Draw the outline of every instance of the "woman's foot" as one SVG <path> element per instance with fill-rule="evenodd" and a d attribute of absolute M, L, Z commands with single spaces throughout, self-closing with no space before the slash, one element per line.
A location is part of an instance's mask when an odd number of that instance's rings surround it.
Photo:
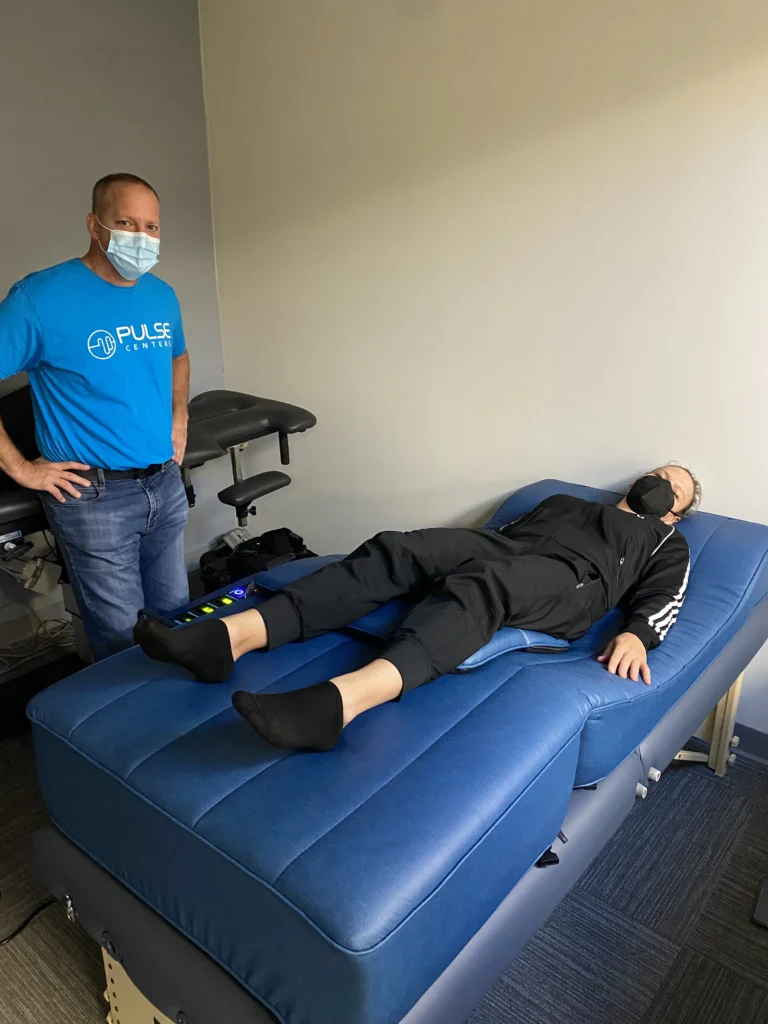
<path fill-rule="evenodd" d="M 341 694 L 336 686 L 330 681 L 325 681 L 309 687 L 278 694 L 265 694 L 236 691 L 232 698 L 233 706 L 267 743 L 283 749 L 306 749 L 316 751 L 329 751 L 335 747 L 343 729 L 344 713 Z"/>
<path fill-rule="evenodd" d="M 267 643 L 266 625 L 258 609 L 249 609 L 244 612 L 226 616 L 220 619 L 204 619 L 180 628 L 169 627 L 145 614 L 141 614 L 134 630 L 134 640 L 149 657 L 162 662 L 181 665 L 203 682 L 223 682 L 231 676 L 235 661 L 248 652 L 265 647 Z"/>
<path fill-rule="evenodd" d="M 334 748 L 343 730 L 358 714 L 399 697 L 403 686 L 402 676 L 395 666 L 384 659 L 376 659 L 364 668 L 306 688 L 279 694 L 264 694 L 236 691 L 232 699 L 233 706 L 267 743 L 280 748 L 328 751 Z"/>
<path fill-rule="evenodd" d="M 229 632 L 223 619 L 208 619 L 193 623 L 183 628 L 171 628 L 154 619 L 144 617 L 139 619 L 134 629 L 134 640 L 149 657 L 161 662 L 178 665 L 188 670 L 199 680 L 211 683 L 223 682 L 231 676 L 235 664 Z"/>

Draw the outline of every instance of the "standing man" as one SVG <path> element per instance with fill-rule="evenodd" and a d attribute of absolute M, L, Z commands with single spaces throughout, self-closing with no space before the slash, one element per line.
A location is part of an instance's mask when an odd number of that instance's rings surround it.
<path fill-rule="evenodd" d="M 26 461 L 0 424 L 0 468 L 21 485 L 40 492 L 50 524 L 62 551 L 93 653 L 97 660 L 132 645 L 132 629 L 141 607 L 170 610 L 188 600 L 183 538 L 188 509 L 180 468 L 186 447 L 189 365 L 179 304 L 173 288 L 149 272 L 158 261 L 160 244 L 159 198 L 150 184 L 134 175 L 122 173 L 105 176 L 94 185 L 91 210 L 86 220 L 91 245 L 86 255 L 32 274 L 15 284 L 0 306 L 0 380 L 26 370 L 30 379 L 40 459 Z"/>

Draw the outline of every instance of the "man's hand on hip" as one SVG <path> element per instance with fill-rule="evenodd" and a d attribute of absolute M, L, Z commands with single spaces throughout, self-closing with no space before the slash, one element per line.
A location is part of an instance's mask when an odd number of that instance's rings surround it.
<path fill-rule="evenodd" d="M 14 480 L 23 487 L 35 490 L 49 492 L 59 503 L 64 501 L 64 492 L 75 498 L 80 498 L 81 494 L 74 486 L 90 487 L 92 482 L 76 474 L 76 470 L 88 470 L 90 466 L 76 462 L 51 462 L 41 457 L 33 461 L 24 461 L 12 475 Z"/>
<path fill-rule="evenodd" d="M 616 674 L 625 679 L 629 678 L 636 682 L 641 677 L 646 686 L 651 684 L 651 673 L 647 661 L 647 651 L 641 640 L 634 633 L 622 633 L 613 639 L 603 653 L 597 658 L 598 662 L 605 664 L 609 672 Z"/>
<path fill-rule="evenodd" d="M 173 459 L 180 467 L 184 458 L 187 444 L 188 422 L 187 418 L 174 417 L 172 429 L 172 441 L 174 452 Z"/>

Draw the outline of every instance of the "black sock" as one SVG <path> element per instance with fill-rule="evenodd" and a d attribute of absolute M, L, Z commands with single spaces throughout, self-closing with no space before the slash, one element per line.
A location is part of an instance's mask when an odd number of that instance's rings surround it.
<path fill-rule="evenodd" d="M 232 698 L 233 706 L 259 734 L 266 741 L 276 747 L 291 749 L 307 749 L 317 751 L 328 751 L 334 748 L 343 729 L 343 704 L 340 692 L 332 682 L 325 681 L 306 688 L 278 694 L 265 694 L 236 691 Z"/>
<path fill-rule="evenodd" d="M 193 623 L 183 628 L 173 629 L 153 619 L 141 617 L 134 629 L 134 640 L 148 656 L 158 661 L 179 665 L 192 673 L 198 679 L 205 682 L 222 682 L 230 677 L 234 664 L 229 633 L 223 621 L 217 618 Z"/>

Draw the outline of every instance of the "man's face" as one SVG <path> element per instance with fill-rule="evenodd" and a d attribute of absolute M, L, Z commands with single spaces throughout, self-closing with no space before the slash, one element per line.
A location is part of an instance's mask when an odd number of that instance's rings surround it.
<path fill-rule="evenodd" d="M 691 476 L 685 469 L 675 466 L 668 466 L 654 470 L 651 475 L 656 475 L 668 481 L 672 487 L 675 499 L 675 503 L 671 512 L 662 517 L 662 521 L 672 526 L 680 519 L 680 513 L 689 507 L 694 497 L 694 485 Z"/>
<path fill-rule="evenodd" d="M 88 228 L 92 238 L 98 241 L 104 251 L 108 248 L 111 229 L 144 233 L 154 238 L 160 238 L 160 215 L 158 199 L 152 191 L 138 184 L 126 183 L 116 183 L 110 187 L 104 198 L 101 209 L 96 214 L 92 213 L 88 215 Z"/>

